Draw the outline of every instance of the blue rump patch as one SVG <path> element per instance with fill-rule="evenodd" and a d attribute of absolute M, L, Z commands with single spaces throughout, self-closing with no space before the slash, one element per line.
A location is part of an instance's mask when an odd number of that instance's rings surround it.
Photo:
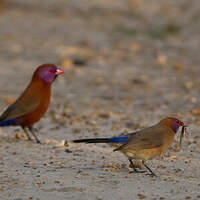
<path fill-rule="evenodd" d="M 116 143 L 127 143 L 128 141 L 128 137 L 126 136 L 118 136 L 120 137 L 109 138 L 109 142 Z"/>
<path fill-rule="evenodd" d="M 5 121 L 1 123 L 0 124 L 1 127 L 8 126 L 14 126 L 19 125 L 19 120 L 17 118 L 13 118 L 15 119 L 12 119 Z"/>

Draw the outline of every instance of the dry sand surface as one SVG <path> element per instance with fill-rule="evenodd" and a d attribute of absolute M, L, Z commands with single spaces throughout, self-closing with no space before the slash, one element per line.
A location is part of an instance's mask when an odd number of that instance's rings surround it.
<path fill-rule="evenodd" d="M 18 96 L 30 79 L 33 72 L 38 65 L 48 62 L 59 64 L 66 73 L 57 79 L 53 86 L 52 103 L 44 118 L 36 126 L 39 131 L 38 136 L 44 144 L 42 145 L 27 141 L 23 136 L 21 128 L 13 127 L 0 129 L 0 200 L 7 200 L 90 200 L 149 199 L 153 200 L 174 199 L 200 199 L 200 136 L 199 132 L 200 122 L 200 0 L 178 0 L 174 1 L 148 0 L 42 0 L 0 0 L 0 107 L 2 112 Z M 94 137 L 109 137 L 124 132 L 134 131 L 144 127 L 150 126 L 166 116 L 174 116 L 179 118 L 188 125 L 188 136 L 184 140 L 181 151 L 178 145 L 178 135 L 172 148 L 168 151 L 163 159 L 157 158 L 147 163 L 158 176 L 153 178 L 147 174 L 128 174 L 128 160 L 120 152 L 112 152 L 112 148 L 106 145 L 84 144 L 70 144 L 71 139 Z M 68 141 L 68 145 L 63 145 L 64 140 Z"/>

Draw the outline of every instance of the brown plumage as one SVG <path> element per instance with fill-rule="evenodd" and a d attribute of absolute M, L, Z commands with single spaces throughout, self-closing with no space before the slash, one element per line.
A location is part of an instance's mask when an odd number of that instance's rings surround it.
<path fill-rule="evenodd" d="M 120 151 L 127 156 L 130 162 L 130 166 L 134 169 L 135 172 L 138 172 L 136 164 L 133 163 L 132 160 L 133 158 L 137 164 L 139 160 L 142 160 L 142 164 L 150 171 L 152 175 L 155 175 L 149 167 L 145 163 L 146 160 L 151 159 L 157 156 L 162 156 L 163 154 L 171 145 L 173 143 L 174 137 L 180 126 L 184 126 L 183 122 L 182 122 L 177 119 L 172 117 L 169 117 L 162 120 L 157 124 L 151 127 L 135 132 L 125 135 L 117 137 L 109 138 L 98 138 L 90 139 L 74 140 L 75 143 L 85 142 L 86 143 L 109 143 L 113 146 L 119 146 L 113 151 Z"/>
<path fill-rule="evenodd" d="M 52 64 L 44 64 L 39 66 L 34 73 L 31 81 L 20 97 L 10 106 L 6 110 L 0 117 L 0 126 L 13 126 L 20 125 L 24 130 L 28 138 L 28 139 L 32 140 L 28 133 L 26 129 L 28 127 L 29 131 L 31 132 L 38 143 L 40 143 L 39 139 L 36 136 L 32 127 L 35 123 L 39 121 L 42 116 L 44 115 L 48 108 L 50 103 L 51 91 L 51 85 L 55 79 L 58 75 L 64 73 L 63 71 L 59 69 L 56 65 Z"/>

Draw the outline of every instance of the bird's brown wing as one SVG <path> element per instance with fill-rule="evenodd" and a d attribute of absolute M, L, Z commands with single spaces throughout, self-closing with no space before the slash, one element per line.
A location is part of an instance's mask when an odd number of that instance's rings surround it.
<path fill-rule="evenodd" d="M 39 98 L 33 98 L 31 99 L 24 100 L 22 101 L 18 101 L 13 104 L 7 108 L 4 112 L 0 117 L 0 122 L 2 122 L 7 121 L 7 120 L 16 118 L 21 117 L 32 112 L 33 111 L 38 107 L 40 103 Z"/>
<path fill-rule="evenodd" d="M 164 135 L 167 130 L 165 127 L 161 126 L 154 126 L 147 128 L 140 131 L 129 134 L 128 133 L 129 139 L 127 143 L 122 145 L 116 149 L 114 151 L 130 149 L 136 150 L 147 149 L 155 148 L 160 146 L 163 145 L 164 139 Z"/>

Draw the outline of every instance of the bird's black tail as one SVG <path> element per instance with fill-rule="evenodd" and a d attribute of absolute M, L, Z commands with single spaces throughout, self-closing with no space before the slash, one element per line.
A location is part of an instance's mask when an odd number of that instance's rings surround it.
<path fill-rule="evenodd" d="M 73 140 L 74 143 L 111 143 L 110 138 L 94 138 L 90 139 L 83 139 Z"/>
<path fill-rule="evenodd" d="M 75 140 L 72 142 L 77 143 L 127 143 L 128 139 L 128 137 L 126 136 L 118 136 L 120 137 L 105 138 L 95 138 L 83 139 Z"/>

